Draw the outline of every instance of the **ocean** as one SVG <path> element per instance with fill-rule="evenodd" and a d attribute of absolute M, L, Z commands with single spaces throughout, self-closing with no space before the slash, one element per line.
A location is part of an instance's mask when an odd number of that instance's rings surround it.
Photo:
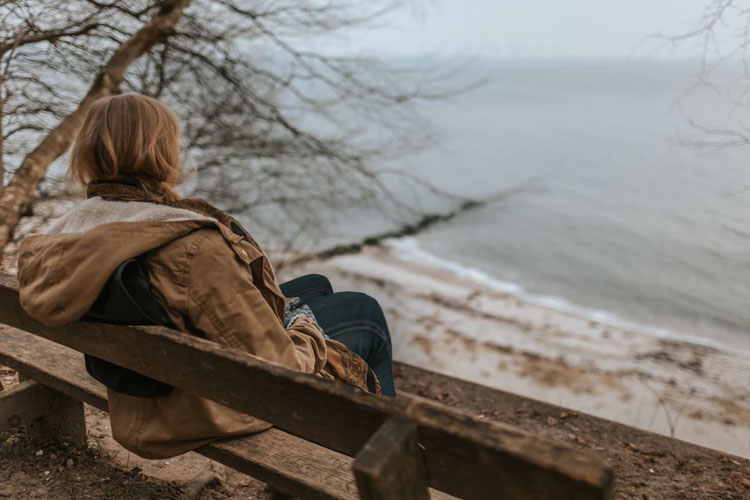
<path fill-rule="evenodd" d="M 747 109 L 737 106 L 718 90 L 691 87 L 698 81 L 698 62 L 618 61 L 482 62 L 469 69 L 467 78 L 486 78 L 484 85 L 448 100 L 425 103 L 420 110 L 441 136 L 435 145 L 421 152 L 384 163 L 383 168 L 401 168 L 453 193 L 476 198 L 488 197 L 531 180 L 518 194 L 470 211 L 408 239 L 390 244 L 405 257 L 429 261 L 449 272 L 467 275 L 499 289 L 547 306 L 664 335 L 750 350 L 750 147 L 697 147 L 709 137 L 695 126 L 724 128 L 740 123 Z M 348 241 L 395 225 L 393 219 L 368 211 L 350 211 L 340 217 L 329 241 Z M 392 189 L 405 201 L 414 193 L 401 182 L 392 182 Z M 450 206 L 447 202 L 420 198 L 419 203 L 430 209 Z M 742 89 L 729 72 L 724 76 L 731 93 Z"/>
<path fill-rule="evenodd" d="M 697 127 L 741 129 L 750 109 L 733 101 L 750 85 L 729 67 L 712 76 L 715 87 L 699 86 L 700 61 L 567 60 L 545 61 L 499 61 L 477 60 L 445 63 L 462 69 L 456 84 L 484 81 L 482 85 L 448 99 L 425 101 L 418 108 L 437 138 L 426 150 L 374 164 L 373 168 L 399 169 L 430 181 L 433 185 L 460 196 L 483 199 L 525 184 L 520 192 L 429 228 L 415 237 L 390 244 L 406 258 L 423 260 L 538 304 L 654 333 L 750 351 L 750 147 L 697 147 L 711 137 Z M 304 235 L 301 247 L 308 250 L 357 241 L 415 219 L 414 213 L 353 207 L 322 215 L 328 221 L 326 234 Z M 456 203 L 428 193 L 393 175 L 384 178 L 397 198 L 430 213 L 450 210 Z M 274 234 L 238 214 L 263 244 L 273 248 Z M 67 159 L 52 169 L 59 176 L 67 166 Z"/>

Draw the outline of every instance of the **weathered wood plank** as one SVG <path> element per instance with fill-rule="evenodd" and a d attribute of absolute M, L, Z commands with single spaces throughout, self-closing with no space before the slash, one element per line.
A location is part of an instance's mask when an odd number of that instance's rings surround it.
<path fill-rule="evenodd" d="M 613 499 L 612 485 L 613 477 L 609 468 L 594 469 L 585 454 L 568 454 L 562 448 L 548 447 L 542 457 L 535 435 L 520 432 L 508 440 L 509 433 L 487 433 L 485 428 L 472 418 L 466 418 L 460 413 L 448 414 L 422 404 L 406 414 L 419 422 L 419 442 L 424 448 L 431 485 L 440 484 L 440 490 L 455 491 L 460 487 L 462 498 L 496 499 L 500 498 L 547 499 L 558 498 L 575 499 L 592 498 Z M 471 463 L 475 470 L 457 465 Z"/>
<path fill-rule="evenodd" d="M 198 450 L 203 455 L 274 486 L 296 497 L 314 500 L 332 499 L 341 500 L 352 500 L 358 498 L 356 486 L 351 471 L 351 458 L 276 429 L 271 429 L 260 434 L 214 442 Z M 262 457 L 262 464 L 258 459 L 246 460 L 250 449 L 253 457 Z"/>
<path fill-rule="evenodd" d="M 385 422 L 358 453 L 353 464 L 353 469 L 360 496 L 363 500 L 429 500 L 427 475 L 423 457 L 418 442 L 417 427 L 415 423 L 391 417 Z"/>
<path fill-rule="evenodd" d="M 380 398 L 362 393 L 342 384 L 335 384 L 267 362 L 253 356 L 192 336 L 160 327 L 132 327 L 77 323 L 55 328 L 47 327 L 28 317 L 20 307 L 14 279 L 0 273 L 0 322 L 10 325 L 123 366 L 273 423 L 280 428 L 352 457 L 389 416 L 397 417 L 418 422 L 420 442 L 426 446 L 425 454 L 431 486 L 457 496 L 467 498 L 534 498 L 601 499 L 611 497 L 611 469 L 595 455 L 578 451 L 559 443 L 536 438 L 509 426 L 483 421 L 416 397 Z M 253 391 L 237 381 L 252 381 Z"/>
<path fill-rule="evenodd" d="M 228 440 L 217 441 L 201 448 L 196 451 L 220 463 L 257 478 L 282 490 L 303 498 L 327 498 L 349 500 L 358 498 L 356 484 L 351 470 L 352 458 L 319 446 L 280 430 L 273 428 L 261 433 Z M 0 325 L 0 363 L 33 374 L 33 378 L 46 385 L 54 385 L 57 390 L 107 412 L 106 389 L 85 373 L 82 353 L 11 327 Z M 431 495 L 434 500 L 455 498 L 433 490 Z"/>
<path fill-rule="evenodd" d="M 78 444 L 84 443 L 86 438 L 84 413 L 82 403 L 64 394 L 31 380 L 25 380 L 0 393 L 0 432 L 4 432 L 22 425 L 26 427 L 27 432 L 40 438 L 51 436 Z"/>
<path fill-rule="evenodd" d="M 85 373 L 83 355 L 71 349 L 20 330 L 0 324 L 0 364 L 11 367 L 27 380 L 33 380 L 82 402 L 108 412 L 106 388 Z"/>
<path fill-rule="evenodd" d="M 26 381 L 15 385 L 0 393 L 0 432 L 5 432 L 31 421 L 42 416 L 46 413 L 50 413 L 52 409 L 45 405 L 40 396 L 40 390 L 42 386 L 32 381 Z"/>

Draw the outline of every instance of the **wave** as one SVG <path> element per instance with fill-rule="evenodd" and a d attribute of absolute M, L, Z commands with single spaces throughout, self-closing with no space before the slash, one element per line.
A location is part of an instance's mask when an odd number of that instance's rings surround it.
<path fill-rule="evenodd" d="M 499 279 L 478 268 L 464 265 L 458 262 L 438 256 L 423 249 L 414 237 L 402 237 L 401 238 L 384 240 L 382 244 L 392 250 L 396 256 L 404 260 L 416 262 L 435 268 L 448 271 L 461 278 L 467 279 L 493 290 L 511 295 L 526 302 L 553 310 L 581 317 L 614 327 L 643 333 L 660 338 L 692 343 L 720 350 L 737 349 L 715 340 L 661 327 L 652 326 L 626 320 L 611 312 L 578 305 L 560 297 L 547 295 L 537 295 L 526 292 L 520 284 Z"/>

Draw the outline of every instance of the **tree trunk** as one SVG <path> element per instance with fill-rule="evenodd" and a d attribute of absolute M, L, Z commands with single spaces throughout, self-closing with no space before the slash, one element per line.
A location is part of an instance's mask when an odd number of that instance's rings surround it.
<path fill-rule="evenodd" d="M 7 243 L 20 219 L 22 207 L 30 202 L 39 183 L 45 176 L 50 164 L 67 151 L 75 137 L 91 104 L 98 99 L 117 92 L 129 65 L 140 56 L 149 50 L 157 43 L 172 33 L 184 10 L 191 0 L 174 0 L 164 4 L 155 16 L 146 25 L 118 47 L 109 60 L 100 70 L 86 95 L 74 112 L 67 116 L 53 129 L 48 133 L 37 147 L 25 157 L 22 163 L 0 195 L 0 251 Z"/>
<path fill-rule="evenodd" d="M 0 195 L 1 197 L 4 189 L 4 176 L 5 172 L 4 163 L 4 146 L 3 125 L 2 120 L 4 107 L 3 88 L 2 90 L 3 83 L 3 79 L 1 74 L 0 76 Z M 0 247 L 0 252 L 2 251 L 2 247 Z"/>

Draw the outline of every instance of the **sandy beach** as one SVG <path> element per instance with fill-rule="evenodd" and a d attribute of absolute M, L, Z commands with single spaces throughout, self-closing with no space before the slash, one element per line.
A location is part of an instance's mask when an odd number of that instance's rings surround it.
<path fill-rule="evenodd" d="M 524 301 L 512 295 L 499 292 L 445 270 L 398 257 L 390 247 L 365 247 L 361 253 L 287 266 L 280 271 L 281 280 L 312 271 L 329 276 L 335 289 L 365 291 L 381 301 L 389 320 L 394 344 L 394 358 L 398 361 L 641 428 L 744 457 L 750 457 L 750 352 L 718 348 L 618 327 Z"/>

